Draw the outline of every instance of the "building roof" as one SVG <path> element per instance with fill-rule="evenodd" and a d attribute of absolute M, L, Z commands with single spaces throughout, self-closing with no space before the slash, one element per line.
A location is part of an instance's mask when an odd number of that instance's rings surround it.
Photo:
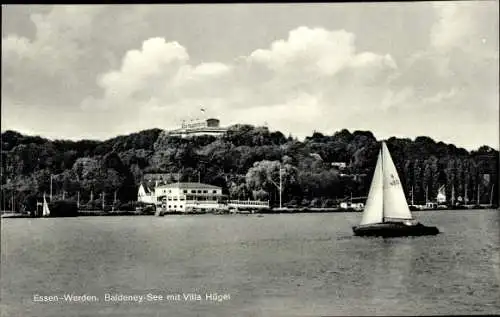
<path fill-rule="evenodd" d="M 201 132 L 214 133 L 223 133 L 227 131 L 228 129 L 224 127 L 202 127 L 198 128 L 183 128 L 167 131 L 171 134 L 176 133 L 197 133 Z"/>
<path fill-rule="evenodd" d="M 139 187 L 139 191 L 141 186 L 142 187 L 145 193 L 148 194 L 148 193 L 152 193 L 152 190 L 142 182 L 141 182 Z"/>
<path fill-rule="evenodd" d="M 191 189 L 221 189 L 221 187 L 216 186 L 208 184 L 193 182 L 180 182 L 178 183 L 172 183 L 158 186 L 157 188 L 172 188 Z"/>

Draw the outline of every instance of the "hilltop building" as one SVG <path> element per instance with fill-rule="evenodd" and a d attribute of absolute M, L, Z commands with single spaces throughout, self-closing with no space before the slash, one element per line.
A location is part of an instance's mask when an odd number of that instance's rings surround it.
<path fill-rule="evenodd" d="M 340 170 L 343 170 L 347 168 L 347 163 L 345 162 L 331 162 L 331 166 L 335 167 Z"/>
<path fill-rule="evenodd" d="M 227 128 L 223 127 L 220 127 L 220 120 L 213 118 L 199 120 L 199 119 L 188 121 L 183 121 L 179 129 L 172 130 L 168 132 L 168 135 L 184 137 L 205 135 L 220 136 L 226 133 Z"/>

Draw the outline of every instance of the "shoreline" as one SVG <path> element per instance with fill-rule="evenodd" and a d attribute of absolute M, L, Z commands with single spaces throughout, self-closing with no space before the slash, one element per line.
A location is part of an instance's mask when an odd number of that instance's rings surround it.
<path fill-rule="evenodd" d="M 203 212 L 191 213 L 175 212 L 163 213 L 162 216 L 177 215 L 190 215 L 188 216 L 209 214 L 216 215 L 250 215 L 257 214 L 261 215 L 270 214 L 296 214 L 319 213 L 362 213 L 362 210 L 354 210 L 335 208 L 281 208 L 283 209 L 275 208 L 276 209 L 233 212 Z M 86 217 L 103 217 L 126 216 L 148 216 L 155 217 L 155 213 L 145 213 L 134 211 L 125 211 L 107 212 L 96 210 L 94 211 L 79 211 L 77 216 L 59 217 L 47 217 L 50 218 L 63 218 Z M 485 207 L 473 208 L 441 209 L 432 209 L 412 210 L 412 212 L 443 211 L 493 210 L 497 210 L 500 209 L 494 206 L 490 208 Z M 1 212 L 1 218 L 44 218 L 42 217 L 34 217 L 23 213 Z"/>

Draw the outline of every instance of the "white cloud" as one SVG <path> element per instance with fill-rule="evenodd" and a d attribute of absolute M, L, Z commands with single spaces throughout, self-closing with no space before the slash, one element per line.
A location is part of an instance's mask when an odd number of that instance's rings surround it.
<path fill-rule="evenodd" d="M 134 50 L 128 51 L 123 59 L 120 70 L 110 72 L 103 75 L 98 81 L 99 85 L 105 90 L 106 97 L 123 99 L 128 97 L 147 86 L 150 79 L 155 76 L 163 77 L 171 71 L 177 71 L 177 65 L 183 65 L 189 58 L 185 48 L 176 42 L 167 42 L 161 38 L 152 38 L 143 42 L 142 46 L 142 50 Z"/>
<path fill-rule="evenodd" d="M 272 43 L 270 49 L 260 49 L 253 51 L 247 59 L 251 62 L 261 63 L 276 71 L 289 71 L 294 68 L 298 68 L 302 71 L 318 73 L 323 76 L 333 76 L 342 70 L 349 67 L 363 67 L 369 65 L 376 65 L 385 64 L 391 67 L 395 68 L 396 66 L 390 55 L 382 56 L 369 52 L 356 53 L 355 44 L 355 35 L 344 30 L 334 31 L 329 31 L 322 28 L 316 28 L 300 27 L 289 32 L 288 40 L 278 40 Z"/>
<path fill-rule="evenodd" d="M 471 34 L 471 30 L 473 30 L 473 23 L 472 16 L 466 12 L 474 8 L 471 4 L 464 1 L 460 3 L 450 2 L 439 2 L 433 3 L 439 21 L 433 27 L 431 35 L 431 42 L 434 47 L 447 50 L 445 49 L 458 45 L 462 45 L 466 44 L 460 41 Z"/>
<path fill-rule="evenodd" d="M 193 73 L 197 75 L 206 76 L 215 76 L 219 75 L 224 74 L 230 71 L 230 67 L 224 64 L 220 63 L 204 63 L 199 65 L 194 69 Z"/>
<path fill-rule="evenodd" d="M 498 59 L 498 6 L 491 7 L 491 1 L 453 1 L 448 2 L 437 2 L 433 3 L 434 10 L 437 20 L 432 29 L 430 36 L 431 47 L 442 53 L 448 53 L 452 50 L 459 50 L 464 52 L 472 57 L 482 59 L 487 58 Z"/>
<path fill-rule="evenodd" d="M 2 54 L 5 59 L 20 58 L 24 58 L 29 56 L 30 52 L 31 44 L 28 38 L 10 35 L 2 39 Z"/>
<path fill-rule="evenodd" d="M 86 48 L 82 43 L 88 39 L 89 31 L 92 26 L 93 19 L 104 8 L 101 6 L 86 6 L 82 8 L 79 6 L 56 6 L 47 14 L 32 14 L 30 18 L 35 26 L 36 34 L 35 39 L 27 41 L 25 38 L 18 38 L 18 43 L 22 42 L 25 49 L 17 52 L 23 57 L 38 61 L 42 60 L 44 63 L 37 63 L 36 67 L 40 67 L 47 71 L 60 71 L 65 70 L 81 57 L 84 55 Z M 14 34 L 9 37 L 16 37 Z"/>
<path fill-rule="evenodd" d="M 312 122 L 331 130 L 333 121 L 339 128 L 347 108 L 350 112 L 362 113 L 367 106 L 374 107 L 382 103 L 389 79 L 397 68 L 395 61 L 389 54 L 382 55 L 371 52 L 355 52 L 354 35 L 345 31 L 330 31 L 319 28 L 300 27 L 291 31 L 287 40 L 279 40 L 272 43 L 269 49 L 260 49 L 250 52 L 249 56 L 228 64 L 217 62 L 206 62 L 195 65 L 190 63 L 188 52 L 181 44 L 154 37 L 143 42 L 141 50 L 131 50 L 126 53 L 119 68 L 102 74 L 98 81 L 104 92 L 102 98 L 87 98 L 82 104 L 83 108 L 114 109 L 135 113 L 136 118 L 150 118 L 153 112 L 156 117 L 164 116 L 163 125 L 177 126 L 179 118 L 186 118 L 199 111 L 199 106 L 203 105 L 228 123 L 246 122 L 260 124 L 265 121 L 291 132 L 297 129 L 305 134 L 309 132 Z M 334 120 L 324 115 L 333 115 Z M 152 124 L 146 120 L 145 124 Z"/>

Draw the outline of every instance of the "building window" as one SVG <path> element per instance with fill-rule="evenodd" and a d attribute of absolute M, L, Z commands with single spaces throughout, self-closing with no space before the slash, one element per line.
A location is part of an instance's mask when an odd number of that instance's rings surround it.
<path fill-rule="evenodd" d="M 167 191 L 170 193 L 171 193 L 171 190 Z"/>
<path fill-rule="evenodd" d="M 199 190 L 198 189 L 198 193 L 201 193 L 203 191 Z"/>
<path fill-rule="evenodd" d="M 217 190 L 213 190 L 213 194 L 216 194 L 217 192 Z"/>
<path fill-rule="evenodd" d="M 203 193 L 208 193 L 208 190 L 203 190 Z"/>
<path fill-rule="evenodd" d="M 191 190 L 191 193 L 196 193 L 196 190 Z"/>
<path fill-rule="evenodd" d="M 188 193 L 188 190 L 184 190 L 183 193 Z"/>
<path fill-rule="evenodd" d="M 174 205 L 174 208 L 177 208 L 177 205 Z"/>
<path fill-rule="evenodd" d="M 171 205 L 169 205 L 168 207 L 170 210 L 171 206 Z"/>

